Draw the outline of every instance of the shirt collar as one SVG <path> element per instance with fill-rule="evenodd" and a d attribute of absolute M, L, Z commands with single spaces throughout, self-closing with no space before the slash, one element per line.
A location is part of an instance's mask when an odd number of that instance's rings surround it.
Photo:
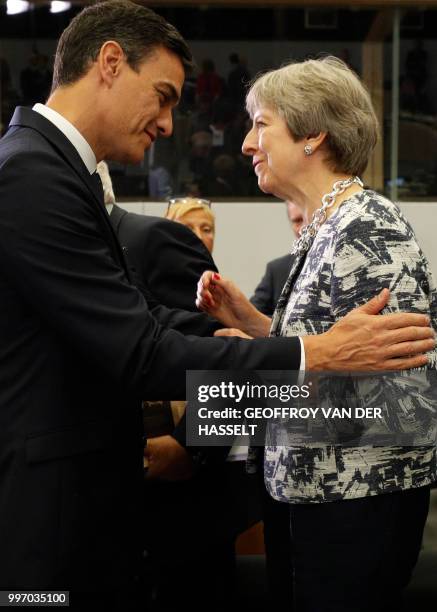
<path fill-rule="evenodd" d="M 43 116 L 57 127 L 71 143 L 74 146 L 90 174 L 93 174 L 96 170 L 96 166 L 97 164 L 95 155 L 89 144 L 73 124 L 72 124 L 60 114 L 47 106 L 40 103 L 38 103 L 33 106 L 33 110 Z"/>

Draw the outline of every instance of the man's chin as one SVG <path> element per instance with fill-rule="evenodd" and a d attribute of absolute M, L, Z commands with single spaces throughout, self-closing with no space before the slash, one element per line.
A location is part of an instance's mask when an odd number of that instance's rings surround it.
<path fill-rule="evenodd" d="M 107 158 L 105 159 L 112 161 L 117 162 L 124 165 L 138 165 L 143 162 L 145 151 L 150 147 L 147 147 L 143 150 L 125 152 L 127 151 L 115 153 Z"/>

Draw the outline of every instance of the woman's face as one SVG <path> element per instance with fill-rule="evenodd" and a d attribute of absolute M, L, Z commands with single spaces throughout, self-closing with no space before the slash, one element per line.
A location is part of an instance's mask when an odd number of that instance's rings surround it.
<path fill-rule="evenodd" d="M 189 211 L 179 218 L 176 221 L 190 228 L 204 244 L 210 253 L 212 253 L 214 242 L 214 226 L 209 215 L 204 211 L 200 209 L 195 209 Z"/>
<path fill-rule="evenodd" d="M 284 120 L 279 114 L 265 107 L 257 107 L 253 116 L 252 126 L 243 143 L 242 150 L 243 154 L 251 156 L 255 173 L 258 178 L 258 185 L 262 191 L 287 200 L 290 191 L 286 188 L 294 184 L 294 179 L 299 173 L 304 158 L 303 143 L 294 141 Z"/>

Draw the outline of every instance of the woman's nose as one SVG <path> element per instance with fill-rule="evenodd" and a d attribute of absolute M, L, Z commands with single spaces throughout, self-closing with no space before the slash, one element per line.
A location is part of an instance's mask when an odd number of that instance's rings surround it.
<path fill-rule="evenodd" d="M 257 149 L 257 141 L 254 129 L 252 128 L 248 133 L 245 138 L 242 145 L 242 153 L 247 156 L 253 156 Z"/>

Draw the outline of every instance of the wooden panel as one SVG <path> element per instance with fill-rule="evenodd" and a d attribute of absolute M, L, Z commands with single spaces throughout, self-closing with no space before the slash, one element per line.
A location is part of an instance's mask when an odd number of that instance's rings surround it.
<path fill-rule="evenodd" d="M 383 9 L 376 14 L 362 47 L 362 78 L 370 93 L 380 127 L 380 137 L 363 178 L 366 184 L 377 190 L 382 190 L 384 186 L 384 143 L 383 139 L 384 97 L 383 50 L 384 40 L 392 33 L 393 25 L 393 11 L 389 9 Z"/>
<path fill-rule="evenodd" d="M 371 158 L 367 169 L 363 177 L 365 184 L 376 190 L 382 190 L 384 185 L 383 167 L 384 155 L 383 128 L 384 102 L 383 77 L 383 42 L 369 42 L 367 41 L 363 43 L 362 54 L 362 78 L 369 90 L 378 120 L 380 127 L 380 137 Z"/>
<path fill-rule="evenodd" d="M 382 42 L 392 33 L 393 27 L 393 16 L 394 12 L 390 9 L 385 9 L 380 11 L 376 14 L 372 24 L 366 37 L 366 42 Z"/>

